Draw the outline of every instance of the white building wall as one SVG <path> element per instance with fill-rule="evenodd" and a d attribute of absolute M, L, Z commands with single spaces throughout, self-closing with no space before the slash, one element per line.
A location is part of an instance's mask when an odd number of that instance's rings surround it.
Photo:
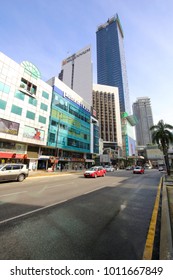
<path fill-rule="evenodd" d="M 66 59 L 64 59 L 62 63 L 63 77 L 63 82 L 71 88 L 85 100 L 91 105 L 92 103 L 92 93 L 93 75 L 91 57 L 91 47 L 90 45 L 82 49 Z"/>
<path fill-rule="evenodd" d="M 32 144 L 42 145 L 46 145 L 47 141 L 47 135 L 49 123 L 50 108 L 52 96 L 52 87 L 40 79 L 33 78 L 30 74 L 25 71 L 24 67 L 18 64 L 7 56 L 0 52 L 0 82 L 10 87 L 9 93 L 5 93 L 2 89 L 0 92 L 0 99 L 7 102 L 5 110 L 0 109 L 0 118 L 11 121 L 19 123 L 19 128 L 18 135 L 14 135 L 7 133 L 0 132 L 0 138 L 3 139 L 22 142 Z M 26 93 L 23 101 L 15 97 L 15 92 L 22 90 L 20 87 L 21 81 L 21 77 L 32 83 L 37 87 L 35 98 L 37 101 L 37 106 L 34 106 L 28 103 L 30 95 Z M 24 126 L 32 127 L 41 130 L 44 136 L 44 140 L 39 140 L 28 138 L 23 136 L 24 130 Z M 18 115 L 11 112 L 12 105 L 18 106 L 22 108 L 22 114 Z M 26 114 L 27 110 L 35 113 L 35 120 L 33 120 L 26 118 Z M 39 122 L 39 115 L 40 115 L 46 118 L 46 124 Z M 42 95 L 42 91 L 46 91 L 49 95 L 49 99 L 45 99 Z M 47 105 L 47 111 L 40 109 L 41 102 Z"/>

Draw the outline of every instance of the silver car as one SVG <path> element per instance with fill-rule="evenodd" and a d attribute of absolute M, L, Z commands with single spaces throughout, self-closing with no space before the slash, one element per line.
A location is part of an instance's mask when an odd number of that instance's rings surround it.
<path fill-rule="evenodd" d="M 0 182 L 7 181 L 11 181 L 16 180 L 20 182 L 21 182 L 29 175 L 29 171 L 26 165 L 24 164 L 6 163 L 8 164 L 1 164 L 0 167 Z"/>
<path fill-rule="evenodd" d="M 107 166 L 103 167 L 105 168 L 107 172 L 114 172 L 115 170 L 116 169 L 112 166 L 105 165 Z"/>

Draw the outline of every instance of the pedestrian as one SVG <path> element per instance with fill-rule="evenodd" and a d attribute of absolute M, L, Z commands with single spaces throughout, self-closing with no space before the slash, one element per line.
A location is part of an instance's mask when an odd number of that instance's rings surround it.
<path fill-rule="evenodd" d="M 60 171 L 61 169 L 61 173 L 63 169 L 63 164 L 61 164 Z"/>

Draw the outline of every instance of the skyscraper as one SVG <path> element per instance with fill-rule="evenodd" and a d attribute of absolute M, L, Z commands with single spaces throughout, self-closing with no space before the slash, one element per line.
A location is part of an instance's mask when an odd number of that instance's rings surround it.
<path fill-rule="evenodd" d="M 114 147 L 118 146 L 122 147 L 122 136 L 121 125 L 120 110 L 119 101 L 118 88 L 114 87 L 96 84 L 94 84 L 93 87 L 93 107 L 96 111 L 100 126 L 100 136 L 103 140 L 105 144 L 110 143 L 114 144 Z"/>
<path fill-rule="evenodd" d="M 138 146 L 144 146 L 147 144 L 152 143 L 152 141 L 150 127 L 153 126 L 153 121 L 152 110 L 150 100 L 150 98 L 146 97 L 139 97 L 141 98 L 137 98 L 137 100 L 132 106 L 133 110 L 133 114 L 137 117 L 138 121 L 135 128 L 136 132 L 136 142 Z"/>
<path fill-rule="evenodd" d="M 64 83 L 78 94 L 86 101 L 91 105 L 92 99 L 92 88 L 93 78 L 91 56 L 91 49 L 90 45 L 89 45 L 65 59 L 62 62 L 62 69 L 60 74 L 59 75 L 59 79 L 63 81 Z"/>
<path fill-rule="evenodd" d="M 126 112 L 130 115 L 131 110 L 130 107 L 129 94 L 127 77 L 125 57 L 123 42 L 124 35 L 118 15 L 117 15 L 107 20 L 107 22 L 99 26 L 96 33 L 97 43 L 97 80 L 98 84 L 106 85 L 111 86 L 118 87 L 119 91 L 120 107 L 120 112 Z"/>

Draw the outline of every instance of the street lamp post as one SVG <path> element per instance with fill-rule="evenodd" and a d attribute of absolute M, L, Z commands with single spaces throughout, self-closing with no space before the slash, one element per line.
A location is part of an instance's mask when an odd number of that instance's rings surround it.
<path fill-rule="evenodd" d="M 56 155 L 58 158 L 59 155 L 58 142 L 59 130 L 60 126 L 60 122 L 58 120 L 57 130 L 56 137 L 56 141 L 55 145 L 56 149 Z"/>

